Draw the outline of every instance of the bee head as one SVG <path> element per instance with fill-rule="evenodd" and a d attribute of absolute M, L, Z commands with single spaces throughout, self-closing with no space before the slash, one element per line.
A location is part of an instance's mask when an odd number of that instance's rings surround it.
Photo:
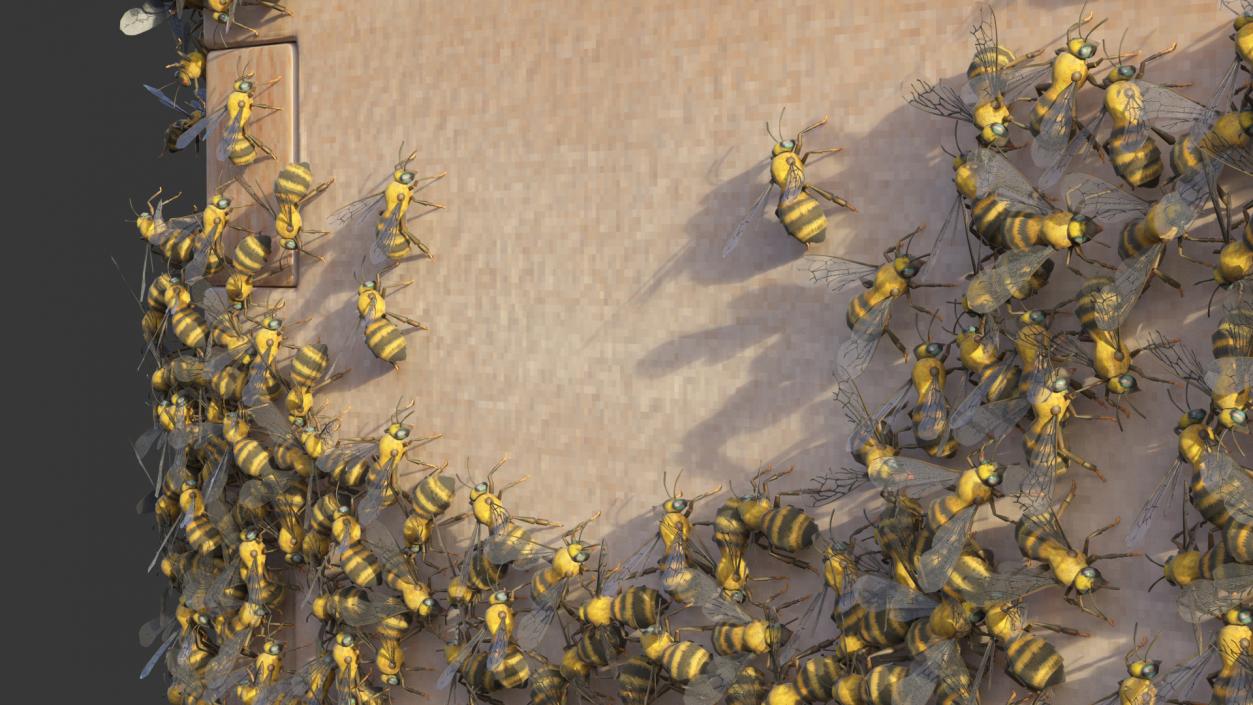
<path fill-rule="evenodd" d="M 989 463 L 985 462 L 980 464 L 974 469 L 976 474 L 984 485 L 988 487 L 995 487 L 1000 485 L 1003 480 L 1003 475 L 1001 466 L 995 463 Z"/>
<path fill-rule="evenodd" d="M 1154 660 L 1139 660 L 1133 662 L 1128 665 L 1128 673 L 1133 677 L 1151 680 L 1157 676 L 1160 668 L 1160 661 Z"/>
<path fill-rule="evenodd" d="M 1105 580 L 1094 566 L 1085 566 L 1075 577 L 1072 582 L 1072 586 L 1080 595 L 1092 593 L 1106 584 Z"/>
<path fill-rule="evenodd" d="M 775 143 L 772 150 L 772 157 L 787 153 L 795 153 L 798 149 L 798 143 L 792 139 L 785 139 Z"/>
<path fill-rule="evenodd" d="M 1098 48 L 1096 44 L 1085 37 L 1076 37 L 1071 39 L 1067 43 L 1067 51 L 1077 58 L 1087 61 L 1096 55 Z"/>
<path fill-rule="evenodd" d="M 1075 245 L 1080 245 L 1090 240 L 1102 231 L 1101 227 L 1097 222 L 1082 214 L 1074 214 L 1071 218 L 1067 226 L 1067 236 L 1070 242 Z"/>
<path fill-rule="evenodd" d="M 1127 394 L 1138 391 L 1138 382 L 1133 374 L 1126 373 L 1110 379 L 1106 383 L 1108 391 L 1114 394 Z"/>
<path fill-rule="evenodd" d="M 1218 420 L 1225 428 L 1230 429 L 1243 428 L 1247 423 L 1247 412 L 1243 409 L 1235 408 L 1237 409 L 1222 409 L 1218 415 Z"/>

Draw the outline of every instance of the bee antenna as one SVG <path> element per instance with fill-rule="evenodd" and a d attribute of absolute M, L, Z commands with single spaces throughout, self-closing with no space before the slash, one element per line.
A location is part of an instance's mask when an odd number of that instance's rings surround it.
<path fill-rule="evenodd" d="M 786 104 L 781 109 L 781 110 L 778 122 L 778 131 L 780 139 L 784 134 L 782 127 L 782 121 L 784 114 L 786 110 Z"/>

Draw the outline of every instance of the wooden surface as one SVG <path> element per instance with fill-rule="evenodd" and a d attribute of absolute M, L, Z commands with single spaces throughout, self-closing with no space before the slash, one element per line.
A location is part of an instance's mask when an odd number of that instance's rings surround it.
<path fill-rule="evenodd" d="M 274 154 L 274 160 L 259 150 L 257 161 L 245 167 L 234 166 L 230 161 L 217 159 L 218 144 L 227 121 L 225 117 L 211 128 L 206 149 L 208 169 L 206 182 L 210 198 L 225 183 L 223 194 L 233 201 L 231 223 L 240 228 L 270 236 L 272 240 L 270 262 L 254 284 L 260 287 L 290 287 L 296 285 L 300 265 L 296 254 L 282 249 L 275 233 L 275 220 L 273 214 L 257 203 L 240 186 L 239 181 L 246 181 L 253 192 L 264 197 L 272 208 L 278 208 L 273 196 L 274 179 L 285 164 L 298 160 L 296 87 L 298 79 L 295 44 L 289 43 L 210 52 L 207 67 L 208 86 L 207 103 L 212 109 L 222 106 L 241 72 L 252 71 L 258 87 L 255 103 L 277 107 L 277 112 L 255 107 L 244 131 L 267 146 Z M 222 236 L 222 251 L 229 255 L 238 241 L 248 233 L 229 228 Z M 220 285 L 229 272 L 222 271 L 213 282 Z M 281 79 L 267 90 L 264 85 L 275 78 Z"/>
<path fill-rule="evenodd" d="M 205 44 L 208 49 L 219 49 L 290 42 L 295 38 L 295 23 L 294 18 L 255 4 L 242 5 L 235 10 L 235 21 L 228 30 L 225 24 L 206 18 L 204 32 Z M 245 26 L 255 31 L 249 31 Z"/>
<path fill-rule="evenodd" d="M 381 0 L 293 2 L 291 25 L 300 47 L 300 155 L 336 185 L 305 212 L 313 228 L 387 179 L 402 143 L 420 151 L 412 167 L 419 175 L 450 172 L 423 195 L 449 208 L 411 223 L 437 257 L 405 263 L 391 278 L 416 282 L 389 300 L 389 308 L 424 321 L 431 331 L 409 335 L 408 359 L 397 372 L 373 358 L 352 332 L 357 320 L 352 304 L 373 230 L 367 220 L 335 232 L 288 301 L 289 316 L 314 319 L 295 337 L 350 342 L 340 353 L 351 373 L 319 398 L 345 409 L 344 435 L 360 435 L 382 422 L 400 400 L 416 399 L 415 433 L 444 435 L 421 454 L 473 482 L 502 454 L 512 456 L 497 480 L 531 477 L 504 497 L 511 510 L 571 523 L 603 509 L 587 535 L 606 541 L 612 560 L 623 560 L 654 530 L 664 474 L 685 470 L 680 485 L 690 496 L 717 486 L 742 491 L 759 465 L 796 466 L 779 490 L 802 487 L 826 470 L 852 464 L 844 448 L 850 427 L 832 398 L 834 349 L 848 334 L 843 318 L 848 298 L 808 284 L 800 247 L 770 215 L 754 223 L 731 258 L 719 256 L 726 237 L 763 186 L 771 141 L 762 126 L 780 116 L 789 135 L 824 114 L 831 123 L 806 137 L 808 147 L 843 146 L 844 152 L 811 164 L 810 180 L 853 201 L 860 214 L 829 208 L 828 239 L 812 251 L 869 260 L 921 222 L 933 237 L 951 201 L 951 124 L 906 106 L 903 87 L 916 78 L 956 82 L 971 58 L 967 1 L 867 3 L 714 1 L 629 3 Z M 1030 600 L 1031 617 L 1089 631 L 1089 639 L 1049 635 L 1066 660 L 1067 683 L 1055 690 L 1052 703 L 1085 705 L 1117 688 L 1133 627 L 1159 637 L 1153 654 L 1170 666 L 1194 651 L 1193 630 L 1178 617 L 1169 585 L 1145 592 L 1161 571 L 1142 557 L 1099 565 L 1117 590 L 1094 598 L 1118 625 L 1108 626 L 1064 603 L 1055 589 Z M 1174 459 L 1174 410 L 1160 385 L 1148 383 L 1133 404 L 1148 417 L 1125 423 L 1077 422 L 1066 429 L 1070 446 L 1103 469 L 1107 482 L 1076 469 L 1079 494 L 1063 521 L 1072 542 L 1120 516 L 1125 527 Z M 1180 50 L 1153 65 L 1150 79 L 1196 81 L 1188 94 L 1201 99 L 1231 59 L 1230 14 L 1211 0 L 1150 4 L 1127 0 L 1090 6 L 1109 22 L 1096 36 L 1148 54 L 1178 41 Z M 1205 359 L 1214 322 L 1204 313 L 1210 287 L 1194 287 L 1186 299 L 1155 284 L 1128 323 L 1137 344 L 1154 328 L 1186 341 Z M 1001 41 L 1020 50 L 1052 46 L 1081 10 L 1078 2 L 1022 1 L 997 4 Z M 905 378 L 907 369 L 886 343 L 861 385 L 868 402 L 877 406 Z M 966 247 L 956 240 L 923 271 L 925 282 L 956 281 L 968 268 Z M 984 515 L 978 539 L 1006 563 L 1018 560 L 1010 529 Z M 865 494 L 836 505 L 835 534 L 845 537 L 877 503 Z M 413 664 L 437 667 L 439 638 L 424 631 L 406 643 Z M 1178 519 L 1164 518 L 1144 544 L 1156 558 L 1167 554 Z M 1166 268 L 1183 283 L 1201 280 L 1208 272 L 1171 256 Z M 1095 539 L 1096 552 L 1123 551 L 1124 527 Z M 1078 283 L 1059 268 L 1046 303 L 1072 292 Z M 939 289 L 922 299 L 943 308 L 950 326 L 952 290 Z M 908 342 L 917 338 L 912 317 L 901 309 L 894 327 Z M 986 702 L 1004 702 L 1012 684 L 1000 675 Z M 792 575 L 793 595 L 814 589 L 813 576 Z M 1022 461 L 1016 436 L 1003 446 L 1005 462 Z M 786 573 L 779 563 L 754 561 L 759 576 Z M 721 497 L 698 506 L 695 517 L 709 519 Z M 423 672 L 409 682 L 430 693 L 433 677 Z M 1094 245 L 1091 254 L 1112 261 L 1114 251 Z M 1108 167 L 1090 163 L 1083 167 L 1111 179 Z M 1085 89 L 1085 106 L 1100 95 Z"/>

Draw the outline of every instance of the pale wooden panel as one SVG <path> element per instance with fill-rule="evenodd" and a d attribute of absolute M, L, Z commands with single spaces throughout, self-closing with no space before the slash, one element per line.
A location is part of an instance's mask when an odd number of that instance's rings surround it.
<path fill-rule="evenodd" d="M 224 23 L 218 23 L 206 16 L 204 33 L 205 45 L 210 49 L 221 49 L 257 45 L 275 44 L 294 40 L 296 23 L 293 17 L 269 8 L 250 3 L 234 9 L 236 20 L 228 30 Z M 277 2 L 291 10 L 293 5 L 310 5 L 309 0 L 303 3 L 297 2 Z M 247 27 L 256 32 L 243 28 Z"/>
<path fill-rule="evenodd" d="M 951 125 L 904 105 L 904 87 L 915 78 L 958 80 L 972 55 L 966 0 L 882 3 L 701 1 L 633 3 L 364 0 L 300 4 L 294 22 L 301 47 L 303 156 L 337 180 L 333 191 L 307 210 L 311 222 L 322 223 L 337 207 L 371 192 L 389 174 L 401 142 L 421 148 L 413 167 L 419 174 L 450 172 L 426 194 L 450 208 L 412 223 L 438 259 L 406 263 L 393 279 L 417 279 L 388 305 L 427 323 L 431 331 L 409 336 L 409 357 L 397 373 L 373 358 L 352 332 L 354 288 L 372 232 L 367 220 L 336 233 L 288 306 L 315 320 L 299 336 L 351 343 L 342 353 L 352 372 L 322 396 L 335 408 L 350 407 L 343 430 L 352 436 L 382 421 L 400 399 L 417 399 L 416 432 L 445 434 L 421 455 L 475 479 L 503 453 L 513 456 L 497 478 L 531 477 L 505 497 L 512 510 L 573 523 L 599 509 L 606 513 L 589 530 L 621 561 L 654 529 L 664 473 L 685 469 L 681 485 L 691 495 L 719 485 L 742 490 L 759 463 L 797 466 L 779 490 L 801 487 L 827 469 L 853 464 L 844 449 L 849 427 L 831 396 L 833 350 L 848 334 L 842 317 L 850 294 L 832 295 L 807 283 L 799 248 L 769 215 L 754 224 L 733 256 L 721 258 L 722 243 L 763 185 L 770 142 L 762 127 L 785 107 L 788 132 L 826 114 L 832 122 L 807 137 L 811 147 L 844 146 L 845 152 L 812 164 L 811 179 L 857 204 L 859 215 L 831 209 L 828 238 L 813 251 L 869 260 L 920 222 L 937 230 L 951 202 Z M 1193 649 L 1192 630 L 1177 617 L 1171 588 L 1144 592 L 1160 571 L 1143 558 L 1099 565 L 1120 592 L 1100 592 L 1095 599 L 1118 623 L 1111 627 L 1080 613 L 1051 591 L 1029 601 L 1032 617 L 1087 630 L 1089 639 L 1048 635 L 1066 658 L 1068 679 L 1052 702 L 1085 704 L 1116 689 L 1133 626 L 1159 636 L 1153 656 L 1174 664 Z M 1106 483 L 1076 469 L 1080 493 L 1063 520 L 1072 542 L 1119 516 L 1128 523 L 1173 460 L 1175 411 L 1161 386 L 1149 383 L 1134 403 L 1148 420 L 1074 423 L 1066 435 L 1073 449 L 1105 470 Z M 1178 52 L 1152 66 L 1150 79 L 1196 81 L 1188 94 L 1202 99 L 1231 58 L 1230 15 L 1211 0 L 1159 4 L 1126 0 L 1092 7 L 1111 21 L 1096 36 L 1148 52 L 1179 42 Z M 1187 341 L 1205 357 L 1214 320 L 1205 318 L 1206 286 L 1183 298 L 1155 284 L 1127 328 L 1138 343 L 1155 327 Z M 1079 2 L 997 2 L 1002 41 L 1021 50 L 1058 46 L 1057 36 L 1080 14 Z M 879 404 L 906 376 L 887 344 L 861 385 L 869 403 Z M 968 269 L 965 246 L 955 239 L 921 278 L 953 282 Z M 986 518 L 979 539 L 1007 563 L 1018 559 L 1010 530 Z M 438 637 L 423 632 L 408 642 L 413 663 L 438 665 Z M 836 533 L 846 536 L 874 501 L 837 504 Z M 1176 521 L 1167 517 L 1145 543 L 1158 558 L 1169 552 Z M 1189 284 L 1208 273 L 1171 257 L 1167 270 Z M 1122 551 L 1124 527 L 1095 539 L 1096 552 Z M 932 290 L 920 300 L 941 307 L 950 326 L 952 290 Z M 1078 282 L 1060 267 L 1047 304 Z M 918 336 L 903 306 L 894 327 L 909 342 Z M 987 702 L 1003 702 L 1014 685 L 1001 675 Z M 767 558 L 752 565 L 759 576 L 788 572 Z M 794 594 L 813 589 L 814 577 L 792 574 Z M 1005 460 L 1022 459 L 1017 436 L 1004 445 Z M 430 674 L 414 674 L 411 683 L 430 692 Z M 697 518 L 711 517 L 717 498 L 697 508 Z M 1110 260 L 1113 251 L 1094 245 L 1092 254 Z M 1111 179 L 1107 166 L 1084 165 Z"/>
<path fill-rule="evenodd" d="M 210 52 L 207 66 L 208 88 L 208 105 L 215 109 L 222 106 L 240 72 L 252 70 L 256 82 L 261 86 L 276 78 L 281 79 L 267 90 L 260 88 L 255 102 L 280 108 L 276 112 L 255 108 L 245 131 L 273 150 L 275 160 L 260 152 L 257 161 L 246 167 L 237 167 L 228 160 L 217 160 L 217 151 L 225 119 L 212 128 L 207 143 L 207 197 L 212 197 L 218 187 L 229 180 L 244 180 L 274 208 L 273 181 L 284 165 L 298 159 L 296 92 L 297 79 L 296 46 L 290 43 Z M 266 209 L 255 203 L 236 181 L 225 186 L 224 195 L 231 199 L 233 207 L 232 223 L 248 230 L 275 237 L 274 218 Z M 256 286 L 281 287 L 296 286 L 300 258 L 280 248 L 275 238 L 267 273 L 257 277 Z M 223 252 L 229 254 L 245 233 L 229 228 L 222 236 Z M 216 284 L 225 280 L 226 272 L 217 275 Z"/>

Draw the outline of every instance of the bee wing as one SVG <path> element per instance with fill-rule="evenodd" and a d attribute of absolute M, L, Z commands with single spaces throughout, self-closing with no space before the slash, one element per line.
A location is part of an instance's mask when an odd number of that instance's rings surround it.
<path fill-rule="evenodd" d="M 915 430 L 917 440 L 929 443 L 940 441 L 942 436 L 946 435 L 950 428 L 948 421 L 948 403 L 942 386 L 933 378 L 933 382 L 920 397 L 914 412 L 920 419 Z"/>
<path fill-rule="evenodd" d="M 1119 266 L 1115 276 L 1114 282 L 1101 288 L 1094 297 L 1095 321 L 1098 328 L 1107 331 L 1117 331 L 1126 319 L 1146 286 L 1149 278 L 1164 252 L 1165 244 L 1159 242 L 1135 258 L 1123 261 Z"/>
<path fill-rule="evenodd" d="M 769 181 L 761 194 L 753 203 L 746 214 L 740 221 L 724 245 L 722 252 L 722 257 L 727 257 L 736 247 L 752 221 L 760 217 L 762 205 L 766 200 L 773 186 L 773 181 Z"/>
<path fill-rule="evenodd" d="M 1035 446 L 1030 453 L 1028 460 L 1028 467 L 1018 497 L 1018 502 L 1028 514 L 1051 514 L 1052 500 L 1056 474 L 1056 464 L 1059 458 L 1058 445 L 1060 426 L 1059 418 L 1054 416 L 1035 437 Z"/>
<path fill-rule="evenodd" d="M 1041 119 L 1039 131 L 1031 145 L 1031 155 L 1035 166 L 1046 168 L 1056 161 L 1065 149 L 1071 137 L 1074 119 L 1076 84 L 1070 83 L 1057 97 Z"/>
<path fill-rule="evenodd" d="M 602 595 L 616 595 L 618 585 L 621 580 L 635 577 L 644 567 L 653 550 L 661 540 L 659 534 L 654 534 L 651 540 L 645 542 L 622 566 L 621 570 L 612 573 L 606 580 L 602 588 Z"/>
<path fill-rule="evenodd" d="M 224 127 L 221 137 L 217 146 L 216 156 L 219 161 L 225 161 L 229 155 L 230 148 L 243 137 L 243 111 L 239 110 Z"/>
<path fill-rule="evenodd" d="M 977 411 L 983 404 L 991 388 L 997 384 L 1004 372 L 1012 367 L 1013 363 L 1012 353 L 995 364 L 996 369 L 983 377 L 980 381 L 963 399 L 953 411 L 949 418 L 950 426 L 955 430 L 959 429 L 969 423 Z"/>
<path fill-rule="evenodd" d="M 502 625 L 493 633 L 488 653 L 487 664 L 487 668 L 491 671 L 495 671 L 502 665 L 508 650 L 509 644 L 509 635 L 508 630 Z"/>
<path fill-rule="evenodd" d="M 907 99 L 907 103 L 922 111 L 938 117 L 947 118 L 973 123 L 974 118 L 971 106 L 979 102 L 969 103 L 955 90 L 942 84 L 918 80 L 909 86 L 910 95 Z"/>
<path fill-rule="evenodd" d="M 1014 398 L 987 403 L 976 408 L 968 422 L 955 429 L 958 442 L 968 446 L 978 445 L 984 438 L 992 438 L 996 439 L 1004 437 L 1030 409 L 1030 405 L 1024 397 L 1019 396 Z"/>
<path fill-rule="evenodd" d="M 132 8 L 124 12 L 119 23 L 119 28 L 122 33 L 129 36 L 136 36 L 157 27 L 171 17 L 170 9 L 160 0 L 147 0 L 141 6 Z"/>
<path fill-rule="evenodd" d="M 270 371 L 262 355 L 258 354 L 254 357 L 249 366 L 248 376 L 241 397 L 242 403 L 247 407 L 253 407 L 260 406 L 269 401 L 266 389 L 266 373 Z"/>
<path fill-rule="evenodd" d="M 981 198 L 994 192 L 998 197 L 1026 210 L 1040 214 L 1045 214 L 1053 210 L 1052 206 L 1003 154 L 990 148 L 977 147 L 968 154 L 967 164 L 976 176 L 976 198 Z"/>
<path fill-rule="evenodd" d="M 1236 521 L 1246 524 L 1253 523 L 1253 478 L 1248 470 L 1240 466 L 1230 455 L 1220 448 L 1213 448 L 1204 453 L 1200 460 L 1200 474 L 1202 482 L 1208 490 L 1221 498 L 1224 505 Z"/>
<path fill-rule="evenodd" d="M 1129 527 L 1126 539 L 1126 543 L 1130 548 L 1140 544 L 1152 523 L 1154 515 L 1167 497 L 1168 491 L 1172 497 L 1174 489 L 1178 482 L 1183 466 L 1183 461 L 1177 458 L 1169 471 L 1164 475 L 1155 488 L 1153 493 L 1141 509 L 1136 518 Z"/>
<path fill-rule="evenodd" d="M 336 446 L 323 452 L 315 462 L 316 467 L 324 473 L 329 474 L 336 470 L 340 466 L 353 464 L 362 460 L 372 454 L 376 449 L 376 445 L 369 443 L 349 443 Z"/>
<path fill-rule="evenodd" d="M 1058 154 L 1055 160 L 1044 169 L 1037 181 L 1039 188 L 1044 189 L 1052 188 L 1062 177 L 1074 161 L 1082 156 L 1095 142 L 1094 135 L 1107 115 L 1103 105 L 1090 127 L 1083 125 L 1076 125 L 1076 131 L 1060 154 Z M 1137 141 L 1136 133 L 1143 133 L 1147 129 L 1144 123 L 1131 123 L 1126 129 L 1126 133 L 1130 134 L 1129 142 Z M 1144 137 L 1140 134 L 1138 141 L 1143 142 Z"/>
<path fill-rule="evenodd" d="M 357 516 L 360 523 L 363 527 L 372 524 L 377 518 L 382 509 L 387 489 L 392 485 L 396 464 L 395 457 L 373 463 L 373 473 L 370 477 L 366 491 L 362 496 L 357 506 Z"/>
<path fill-rule="evenodd" d="M 902 456 L 890 456 L 882 459 L 875 463 L 868 473 L 873 483 L 882 490 L 894 492 L 923 489 L 930 490 L 939 489 L 954 482 L 958 476 L 953 470 L 921 460 Z"/>
<path fill-rule="evenodd" d="M 1241 142 L 1232 142 L 1217 132 L 1209 132 L 1202 144 L 1206 154 L 1220 163 L 1246 175 L 1253 175 L 1253 146 L 1247 138 Z"/>
<path fill-rule="evenodd" d="M 1200 652 L 1187 662 L 1176 667 L 1164 675 L 1155 683 L 1159 702 L 1168 702 L 1174 697 L 1187 697 L 1192 691 L 1206 670 L 1206 666 L 1216 649 L 1211 645 Z M 1240 702 L 1240 700 L 1232 700 L 1231 702 Z"/>
<path fill-rule="evenodd" d="M 177 150 L 184 149 L 201 136 L 210 128 L 220 121 L 226 113 L 225 109 L 220 109 L 203 117 L 194 123 L 181 134 L 176 141 L 175 146 Z"/>
<path fill-rule="evenodd" d="M 1216 359 L 1204 375 L 1205 380 L 1217 395 L 1237 394 L 1253 386 L 1253 357 L 1234 356 Z"/>
<path fill-rule="evenodd" d="M 951 640 L 944 640 L 925 649 L 912 663 L 908 674 L 901 683 L 901 698 L 900 705 L 924 705 L 938 686 L 943 683 L 948 694 L 956 697 L 959 704 L 969 702 L 971 695 L 971 676 L 961 656 L 957 643 Z"/>
<path fill-rule="evenodd" d="M 241 629 L 223 641 L 220 646 L 217 654 L 209 661 L 202 674 L 203 681 L 207 688 L 208 692 L 216 692 L 231 684 L 231 678 L 242 675 L 242 670 L 232 668 L 241 656 L 243 647 L 252 635 L 252 629 Z"/>
<path fill-rule="evenodd" d="M 1036 246 L 1025 250 L 1010 250 L 1001 255 L 993 266 L 982 270 L 970 281 L 966 293 L 966 301 L 971 310 L 979 314 L 990 314 L 1011 298 L 1012 292 L 1021 287 L 1039 268 L 1053 252 L 1052 248 L 1044 246 Z"/>
<path fill-rule="evenodd" d="M 740 663 L 732 659 L 715 656 L 706 665 L 702 673 L 687 684 L 684 696 L 684 705 L 714 705 L 726 692 L 738 676 L 740 669 Z"/>
<path fill-rule="evenodd" d="M 1061 191 L 1069 208 L 1074 212 L 1081 213 L 1091 218 L 1104 226 L 1111 226 L 1129 220 L 1143 218 L 1152 204 L 1102 179 L 1083 173 L 1074 173 L 1066 175 L 1062 182 Z"/>
<path fill-rule="evenodd" d="M 850 337 L 840 345 L 837 351 L 836 367 L 838 375 L 850 379 L 856 379 L 866 368 L 872 359 L 879 341 L 887 327 L 894 298 L 889 297 L 873 307 L 853 324 Z"/>
<path fill-rule="evenodd" d="M 976 515 L 977 505 L 971 505 L 960 511 L 937 529 L 932 537 L 931 546 L 919 559 L 919 588 L 924 592 L 930 593 L 940 591 L 948 581 L 949 575 L 961 555 L 972 527 Z"/>
<path fill-rule="evenodd" d="M 963 599 L 979 607 L 987 607 L 998 603 L 1015 602 L 1056 584 L 1050 575 L 1024 566 L 1020 566 L 1013 570 L 993 573 L 967 590 L 963 590 Z"/>
<path fill-rule="evenodd" d="M 872 266 L 830 255 L 811 254 L 806 256 L 812 283 L 824 283 L 831 291 L 838 292 L 848 287 L 851 283 L 868 281 L 875 273 L 877 268 Z"/>
<path fill-rule="evenodd" d="M 1221 567 L 1222 575 L 1212 580 L 1197 579 L 1184 587 L 1178 599 L 1178 607 L 1181 615 L 1187 621 L 1194 624 L 1200 624 L 1235 607 L 1253 600 L 1253 565 L 1234 563 L 1228 563 Z"/>
<path fill-rule="evenodd" d="M 1207 108 L 1193 100 L 1165 87 L 1146 81 L 1137 79 L 1129 82 L 1134 84 L 1139 93 L 1139 111 L 1144 121 L 1149 122 L 1166 131 L 1174 133 L 1189 127 L 1207 116 Z M 1133 96 L 1135 91 L 1130 91 Z"/>
<path fill-rule="evenodd" d="M 140 671 L 139 678 L 144 679 L 148 677 L 162 657 L 179 637 L 180 632 L 176 630 L 161 643 L 153 654 Z"/>
<path fill-rule="evenodd" d="M 166 107 L 184 114 L 187 112 L 161 90 L 147 84 L 143 84 L 144 88 Z"/>
<path fill-rule="evenodd" d="M 389 262 L 388 247 L 389 243 L 399 234 L 402 223 L 400 206 L 393 206 L 385 217 L 377 226 L 376 235 L 369 251 L 368 256 L 372 264 L 381 265 Z"/>
<path fill-rule="evenodd" d="M 933 599 L 898 582 L 877 574 L 866 574 L 859 577 L 853 586 L 853 593 L 856 603 L 873 612 L 889 612 L 899 621 L 912 621 L 929 615 L 938 605 Z"/>
<path fill-rule="evenodd" d="M 514 639 L 518 646 L 524 650 L 529 651 L 536 649 L 556 615 L 558 606 L 561 600 L 561 593 L 564 589 L 564 580 L 562 584 L 552 586 L 538 597 L 533 596 L 532 599 L 535 604 L 532 610 L 522 615 L 517 621 L 514 631 Z"/>
<path fill-rule="evenodd" d="M 436 689 L 445 690 L 449 687 L 462 666 L 483 639 L 486 633 L 486 629 L 480 628 L 459 650 L 457 655 L 442 672 L 436 683 Z"/>

